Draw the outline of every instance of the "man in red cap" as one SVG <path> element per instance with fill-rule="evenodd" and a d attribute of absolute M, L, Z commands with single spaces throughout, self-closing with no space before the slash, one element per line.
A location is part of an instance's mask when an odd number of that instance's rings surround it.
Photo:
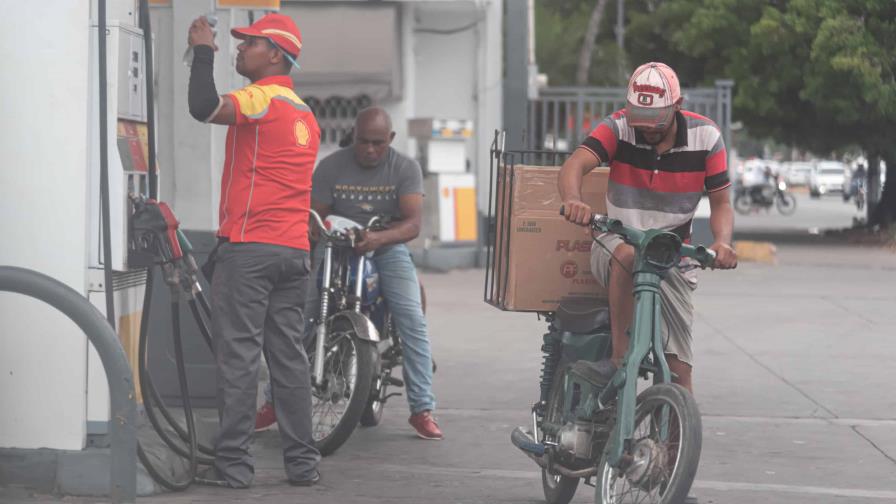
<path fill-rule="evenodd" d="M 317 483 L 320 455 L 313 445 L 311 419 L 311 390 L 308 358 L 301 343 L 304 301 L 310 270 L 308 227 L 312 173 L 320 142 L 320 132 L 312 111 L 294 92 L 289 72 L 302 48 L 300 31 L 288 16 L 270 13 L 247 28 L 235 28 L 230 33 L 240 40 L 235 69 L 252 84 L 219 97 L 213 80 L 214 33 L 204 17 L 194 20 L 189 29 L 189 44 L 194 50 L 188 93 L 189 112 L 199 121 L 228 125 L 219 212 L 218 246 L 215 250 L 211 282 L 212 317 L 217 373 L 217 397 L 220 425 L 216 441 L 214 470 L 196 482 L 246 489 L 254 478 L 254 461 L 248 450 L 253 430 L 260 356 L 264 354 L 269 366 L 274 397 L 284 397 L 290 400 L 275 401 L 284 447 L 284 465 L 290 484 L 306 487 Z"/>
<path fill-rule="evenodd" d="M 710 224 L 715 240 L 710 248 L 717 253 L 715 268 L 734 268 L 738 258 L 731 245 L 733 218 L 730 200 L 726 150 L 720 130 L 710 119 L 682 109 L 682 98 L 678 78 L 674 71 L 664 63 L 650 62 L 637 68 L 629 81 L 626 107 L 605 118 L 561 167 L 558 184 L 568 221 L 583 225 L 589 222 L 593 211 L 581 198 L 581 184 L 583 175 L 603 163 L 609 163 L 610 171 L 606 202 L 608 215 L 636 228 L 658 228 L 675 232 L 684 240 L 690 239 L 692 222 L 698 204 L 704 192 L 708 192 L 711 211 Z M 612 366 L 606 366 L 608 374 L 620 365 L 628 346 L 628 332 L 633 316 L 632 275 L 634 250 L 616 235 L 608 233 L 598 238 L 599 245 L 592 248 L 592 272 L 608 291 L 612 325 Z M 693 309 L 691 302 L 692 291 L 696 288 L 696 269 L 684 273 L 673 268 L 661 284 L 663 332 L 668 362 L 679 383 L 690 390 L 692 369 L 691 328 Z"/>

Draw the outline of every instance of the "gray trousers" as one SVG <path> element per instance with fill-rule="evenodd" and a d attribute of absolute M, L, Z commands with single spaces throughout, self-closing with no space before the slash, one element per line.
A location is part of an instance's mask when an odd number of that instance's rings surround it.
<path fill-rule="evenodd" d="M 260 359 L 263 352 L 269 366 L 274 397 L 289 397 L 274 403 L 283 445 L 285 471 L 289 479 L 302 480 L 313 478 L 321 456 L 313 445 L 311 425 L 311 385 L 308 359 L 302 344 L 304 322 L 303 309 L 309 281 L 310 261 L 308 252 L 288 247 L 256 243 L 225 243 L 219 247 L 212 284 L 212 332 L 214 339 L 217 370 L 217 402 L 220 425 L 216 443 L 215 466 L 220 477 L 235 486 L 249 486 L 254 478 L 254 459 L 248 450 L 254 430 L 257 387 Z"/>

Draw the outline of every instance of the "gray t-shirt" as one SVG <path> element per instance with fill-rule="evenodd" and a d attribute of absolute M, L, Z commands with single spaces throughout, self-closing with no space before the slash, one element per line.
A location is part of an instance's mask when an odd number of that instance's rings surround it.
<path fill-rule="evenodd" d="M 372 216 L 383 215 L 396 219 L 402 219 L 398 198 L 410 194 L 423 194 L 422 172 L 418 162 L 399 153 L 390 147 L 383 161 L 375 168 L 364 168 L 357 163 L 352 148 L 348 147 L 335 152 L 321 160 L 313 174 L 312 189 L 312 201 L 331 206 L 331 213 L 347 218 L 365 226 Z"/>

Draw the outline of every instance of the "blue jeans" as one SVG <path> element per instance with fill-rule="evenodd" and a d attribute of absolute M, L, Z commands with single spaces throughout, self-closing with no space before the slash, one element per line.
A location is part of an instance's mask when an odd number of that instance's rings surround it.
<path fill-rule="evenodd" d="M 419 284 L 415 268 L 407 248 L 403 243 L 381 248 L 374 253 L 373 260 L 379 274 L 381 291 L 393 316 L 402 346 L 403 360 L 402 370 L 409 406 L 412 414 L 435 409 L 435 398 L 432 392 L 432 359 L 426 321 L 423 313 Z M 317 296 L 309 295 L 309 303 L 306 307 L 310 314 L 316 314 L 319 308 Z M 311 278 L 316 279 L 318 269 L 322 260 L 322 254 L 316 249 L 314 259 L 315 267 Z M 271 403 L 270 385 L 265 386 L 265 399 Z M 312 280 L 311 292 L 316 291 L 316 280 Z"/>

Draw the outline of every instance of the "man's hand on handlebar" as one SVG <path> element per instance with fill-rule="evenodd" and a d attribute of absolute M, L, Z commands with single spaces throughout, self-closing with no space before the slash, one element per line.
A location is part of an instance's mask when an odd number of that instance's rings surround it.
<path fill-rule="evenodd" d="M 737 253 L 730 245 L 720 242 L 716 242 L 708 248 L 716 253 L 716 258 L 712 267 L 716 269 L 732 269 L 737 267 Z"/>
<path fill-rule="evenodd" d="M 359 254 L 363 254 L 374 251 L 383 246 L 385 243 L 380 233 L 375 231 L 363 230 L 357 230 L 356 235 L 355 251 Z"/>
<path fill-rule="evenodd" d="M 563 202 L 563 215 L 567 221 L 579 225 L 586 226 L 590 224 L 592 218 L 593 212 L 592 208 L 582 201 L 574 199 L 570 199 Z"/>

